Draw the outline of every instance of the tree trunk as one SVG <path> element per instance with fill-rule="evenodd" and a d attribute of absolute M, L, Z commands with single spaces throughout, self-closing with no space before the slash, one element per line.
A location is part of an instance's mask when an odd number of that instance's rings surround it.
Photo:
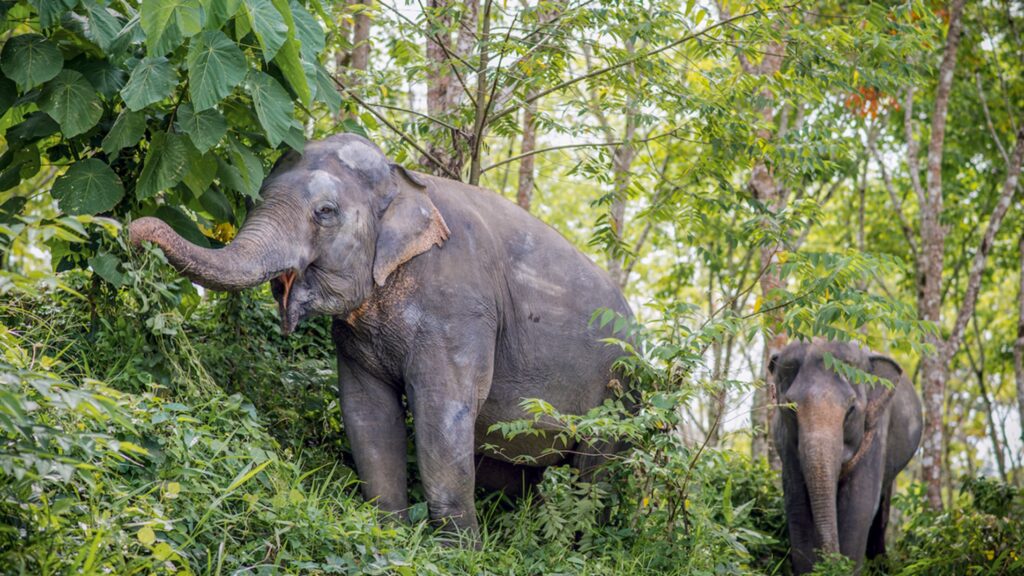
<path fill-rule="evenodd" d="M 518 173 L 517 203 L 526 210 L 530 211 L 534 184 L 534 176 L 535 158 L 532 153 L 536 147 L 536 133 L 535 118 L 538 108 L 537 100 L 533 100 L 524 108 L 522 124 L 523 129 L 521 149 L 520 153 L 526 155 L 520 161 Z M 528 94 L 533 95 L 532 91 Z"/>
<path fill-rule="evenodd" d="M 923 200 L 921 209 L 921 264 L 918 282 L 918 309 L 920 318 L 941 328 L 942 278 L 946 230 L 940 220 L 943 209 L 942 182 L 942 164 L 946 118 L 959 45 L 964 0 L 952 0 L 949 27 L 942 61 L 940 67 L 928 149 L 926 190 L 918 196 Z M 922 477 L 926 484 L 929 506 L 935 510 L 942 510 L 943 426 L 943 409 L 949 362 L 955 350 L 951 350 L 937 332 L 926 337 L 926 341 L 935 351 L 922 357 L 922 389 L 925 413 L 922 466 Z M 916 144 L 907 152 L 912 179 L 917 178 Z M 913 139 L 913 134 L 908 130 L 908 138 Z"/>
<path fill-rule="evenodd" d="M 365 72 L 367 69 L 370 51 L 369 39 L 372 22 L 370 15 L 370 10 L 373 5 L 373 0 L 361 0 L 365 7 L 355 18 L 353 32 L 352 43 L 353 45 L 351 59 L 349 66 L 351 69 Z M 362 79 L 358 76 L 353 76 L 354 83 L 361 83 Z"/>
<path fill-rule="evenodd" d="M 1018 304 L 1017 337 L 1013 349 L 1014 368 L 1017 396 L 1019 419 L 1021 426 L 1021 441 L 1024 442 L 1024 233 L 1022 233 L 1018 244 L 1019 256 L 1019 281 Z"/>

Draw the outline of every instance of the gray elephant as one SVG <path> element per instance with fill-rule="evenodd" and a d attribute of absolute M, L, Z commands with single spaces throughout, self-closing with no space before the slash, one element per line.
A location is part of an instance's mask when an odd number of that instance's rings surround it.
<path fill-rule="evenodd" d="M 622 293 L 608 275 L 551 228 L 495 193 L 450 180 L 417 174 L 389 162 L 379 148 L 364 138 L 346 133 L 308 144 L 303 154 L 285 154 L 262 186 L 262 199 L 227 248 L 212 250 L 191 245 L 160 220 L 142 217 L 130 224 L 131 242 L 153 241 L 181 273 L 209 289 L 235 291 L 270 281 L 284 333 L 291 333 L 299 322 L 314 315 L 331 315 L 338 360 L 342 414 L 365 497 L 385 510 L 404 517 L 407 507 L 405 399 L 413 417 L 417 460 L 432 520 L 476 534 L 474 485 L 513 491 L 524 481 L 536 480 L 538 468 L 566 461 L 564 456 L 549 453 L 553 439 L 528 435 L 510 440 L 487 431 L 492 424 L 526 417 L 519 403 L 526 398 L 542 398 L 564 413 L 582 414 L 614 394 L 612 363 L 620 353 L 598 340 L 611 334 L 589 323 L 594 311 L 604 307 L 626 316 L 632 315 Z M 590 469 L 598 461 L 597 451 L 564 446 L 574 465 Z M 498 447 L 496 452 L 481 453 L 484 443 Z M 525 466 L 511 461 L 524 456 L 532 460 Z"/>
<path fill-rule="evenodd" d="M 770 359 L 769 368 L 776 380 L 779 406 L 773 417 L 774 442 L 782 461 L 782 479 L 794 571 L 798 574 L 812 571 L 818 552 L 843 554 L 861 565 L 866 554 L 869 559 L 885 553 L 885 532 L 889 517 L 894 478 L 911 460 L 920 443 L 922 427 L 921 403 L 912 385 L 894 360 L 848 343 L 817 341 L 791 344 Z M 891 382 L 895 386 L 856 384 L 825 366 L 826 353 L 852 366 Z"/>

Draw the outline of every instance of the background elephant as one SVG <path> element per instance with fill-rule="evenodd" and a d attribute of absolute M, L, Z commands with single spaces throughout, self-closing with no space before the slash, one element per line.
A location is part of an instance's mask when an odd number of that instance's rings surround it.
<path fill-rule="evenodd" d="M 799 574 L 812 570 L 817 550 L 829 553 L 839 552 L 861 564 L 865 555 L 872 557 L 885 553 L 885 531 L 888 521 L 894 477 L 908 464 L 920 443 L 922 426 L 921 403 L 912 385 L 894 361 L 845 342 L 793 343 L 772 358 L 769 367 L 776 379 L 779 406 L 773 418 L 774 440 L 782 461 L 782 477 L 794 571 Z M 891 390 L 882 385 L 854 384 L 825 366 L 825 354 L 896 384 Z"/>
<path fill-rule="evenodd" d="M 611 334 L 589 324 L 594 310 L 607 307 L 622 315 L 632 315 L 621 292 L 608 275 L 551 228 L 495 193 L 453 181 L 413 173 L 389 162 L 379 148 L 361 137 L 346 134 L 307 144 L 303 154 L 286 154 L 264 183 L 259 204 L 229 246 L 215 251 L 190 244 L 158 219 L 142 218 L 130 223 L 131 242 L 154 241 L 178 270 L 200 285 L 216 290 L 240 290 L 270 280 L 285 334 L 310 315 L 333 315 L 333 338 L 338 354 L 342 412 L 365 497 L 401 516 L 407 510 L 405 400 L 414 420 L 416 454 L 432 520 L 451 520 L 457 528 L 475 531 L 474 480 L 495 488 L 515 488 L 524 472 L 508 462 L 523 455 L 533 458 L 535 468 L 560 463 L 565 458 L 545 453 L 553 441 L 531 435 L 509 440 L 486 431 L 492 424 L 526 417 L 519 404 L 525 398 L 542 398 L 564 413 L 580 414 L 598 405 L 611 394 L 612 364 L 620 352 L 598 340 Z M 484 442 L 498 447 L 498 453 L 479 454 Z M 582 456 L 573 463 L 588 468 L 595 460 Z"/>

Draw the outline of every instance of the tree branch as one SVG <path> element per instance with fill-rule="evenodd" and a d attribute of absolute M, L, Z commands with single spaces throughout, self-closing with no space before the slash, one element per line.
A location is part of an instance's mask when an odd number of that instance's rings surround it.
<path fill-rule="evenodd" d="M 385 117 L 378 112 L 370 105 L 361 99 L 358 95 L 351 91 L 336 77 L 331 77 L 337 86 L 359 104 L 373 115 L 386 126 L 406 142 L 449 175 L 452 179 L 459 180 L 459 176 L 453 173 L 444 165 L 439 162 L 436 158 L 423 148 L 409 136 L 399 128 L 393 124 Z"/>
<path fill-rule="evenodd" d="M 555 92 L 559 91 L 583 81 L 593 78 L 667 51 L 686 42 L 703 36 L 716 29 L 741 20 L 763 13 L 761 9 L 736 16 L 709 26 L 699 31 L 685 36 L 660 47 L 606 66 L 578 77 L 572 78 L 539 92 L 531 98 L 517 105 L 507 107 L 495 113 L 490 120 L 492 122 L 519 109 L 522 105 L 541 98 Z M 793 4 L 788 7 L 797 6 Z"/>
<path fill-rule="evenodd" d="M 1007 168 L 1007 173 L 998 202 L 991 215 L 984 235 L 973 259 L 963 302 L 958 314 L 952 331 L 945 347 L 946 355 L 944 362 L 948 363 L 961 344 L 965 327 L 973 314 L 987 257 L 993 246 L 995 237 L 1012 202 L 1019 180 L 1024 152 L 1024 128 L 1017 132 L 1016 144 Z"/>

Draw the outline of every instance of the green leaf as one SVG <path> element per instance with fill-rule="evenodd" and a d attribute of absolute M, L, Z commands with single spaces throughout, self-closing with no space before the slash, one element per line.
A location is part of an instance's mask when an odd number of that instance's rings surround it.
<path fill-rule="evenodd" d="M 0 77 L 0 117 L 2 117 L 13 105 L 17 98 L 17 89 L 15 83 L 5 77 Z"/>
<path fill-rule="evenodd" d="M 123 285 L 124 274 L 117 269 L 121 261 L 115 256 L 106 252 L 102 252 L 87 260 L 89 265 L 97 275 L 116 287 Z"/>
<path fill-rule="evenodd" d="M 202 155 L 197 154 L 190 160 L 188 172 L 183 179 L 184 184 L 189 188 L 196 199 L 201 198 L 215 178 L 217 173 L 217 159 L 213 152 Z"/>
<path fill-rule="evenodd" d="M 119 115 L 108 133 L 102 140 L 102 149 L 109 155 L 113 155 L 125 147 L 133 146 L 141 140 L 146 130 L 146 118 L 144 113 L 127 110 L 123 110 Z"/>
<path fill-rule="evenodd" d="M 324 102 L 328 107 L 332 114 L 336 115 L 339 110 L 342 103 L 342 99 L 331 76 L 322 65 L 316 63 L 316 94 L 317 100 Z"/>
<path fill-rule="evenodd" d="M 222 191 L 217 186 L 210 186 L 199 198 L 199 202 L 203 209 L 213 217 L 216 221 L 229 222 L 234 220 L 233 210 L 230 202 Z M 218 158 L 214 158 L 215 165 L 219 173 L 220 166 Z"/>
<path fill-rule="evenodd" d="M 301 45 L 300 49 L 303 59 L 316 62 L 318 56 L 325 48 L 325 34 L 320 24 L 306 9 L 296 2 L 292 1 L 290 5 L 295 25 L 295 33 Z"/>
<path fill-rule="evenodd" d="M 312 94 L 309 84 L 309 79 L 306 68 L 301 57 L 300 44 L 296 37 L 294 20 L 285 0 L 274 0 L 274 4 L 280 9 L 288 28 L 288 37 L 273 60 L 278 67 L 296 95 L 303 104 L 307 106 L 311 104 Z M 312 68 L 308 71 L 313 75 L 314 71 Z"/>
<path fill-rule="evenodd" d="M 30 0 L 30 2 L 36 9 L 39 15 L 40 25 L 44 28 L 50 28 L 59 22 L 61 16 L 77 4 L 77 0 Z"/>
<path fill-rule="evenodd" d="M 23 92 L 33 87 L 48 81 L 57 76 L 62 69 L 64 60 L 59 49 L 44 37 L 37 34 L 25 34 L 13 37 L 6 41 L 0 54 L 0 68 L 7 77 L 14 81 Z"/>
<path fill-rule="evenodd" d="M 106 163 L 94 158 L 89 158 L 75 163 L 61 176 L 55 181 L 50 193 L 57 200 L 62 211 L 69 215 L 94 214 L 109 211 L 123 198 L 125 191 L 121 181 L 116 174 Z"/>
<path fill-rule="evenodd" d="M 225 186 L 251 198 L 257 199 L 264 175 L 261 161 L 249 150 L 232 137 L 229 137 L 229 145 L 228 150 L 230 163 L 218 157 L 218 177 Z"/>
<path fill-rule="evenodd" d="M 193 36 L 203 28 L 204 11 L 198 0 L 143 0 L 140 10 L 140 21 L 146 36 L 148 53 L 152 56 L 162 56 L 176 48 L 182 43 L 183 39 Z"/>
<path fill-rule="evenodd" d="M 227 124 L 222 114 L 214 108 L 195 113 L 190 103 L 183 103 L 178 109 L 176 126 L 178 130 L 188 135 L 192 143 L 199 152 L 204 153 L 211 148 L 217 145 L 223 137 L 227 129 Z"/>
<path fill-rule="evenodd" d="M 258 118 L 266 133 L 271 146 L 276 147 L 286 138 L 294 120 L 294 107 L 291 99 L 288 94 L 275 79 L 265 73 L 253 70 L 249 74 L 247 82 L 247 90 L 251 96 Z"/>
<path fill-rule="evenodd" d="M 108 11 L 106 7 L 101 5 L 94 0 L 86 0 L 83 4 L 88 15 L 88 31 L 87 36 L 105 52 L 112 52 L 119 43 L 118 37 L 122 29 L 121 23 Z"/>
<path fill-rule="evenodd" d="M 187 57 L 190 95 L 196 111 L 202 111 L 212 107 L 231 92 L 233 88 L 246 77 L 247 63 L 244 55 L 237 45 L 219 30 L 203 32 L 191 42 Z"/>
<path fill-rule="evenodd" d="M 144 200 L 154 196 L 158 193 L 174 186 L 180 182 L 186 173 L 189 157 L 189 143 L 185 136 L 173 133 L 158 132 L 152 139 L 149 151 L 146 157 L 136 190 L 136 197 L 140 200 Z"/>
<path fill-rule="evenodd" d="M 176 232 L 191 243 L 203 247 L 210 248 L 209 239 L 199 230 L 195 222 L 181 210 L 177 207 L 164 205 L 159 207 L 154 215 L 163 220 Z"/>
<path fill-rule="evenodd" d="M 143 544 L 147 546 L 151 545 L 156 541 L 156 537 L 153 529 L 149 526 L 144 526 L 138 531 L 137 536 L 138 540 Z"/>
<path fill-rule="evenodd" d="M 242 3 L 242 0 L 203 0 L 203 5 L 207 18 L 206 29 L 221 29 L 226 22 L 236 15 Z"/>
<path fill-rule="evenodd" d="M 72 137 L 83 133 L 96 125 L 103 113 L 103 108 L 95 89 L 78 71 L 64 70 L 44 86 L 39 103 L 40 108 L 58 122 L 65 137 Z"/>
<path fill-rule="evenodd" d="M 36 111 L 29 114 L 19 123 L 13 126 L 7 131 L 6 135 L 9 145 L 13 146 L 12 142 L 29 142 L 36 141 L 49 136 L 58 132 L 60 127 L 50 116 L 43 112 Z"/>
<path fill-rule="evenodd" d="M 174 68 L 164 56 L 152 58 L 145 58 L 136 65 L 126 85 L 121 91 L 122 97 L 130 110 L 137 111 L 151 104 L 169 97 L 177 84 L 177 80 Z"/>
<path fill-rule="evenodd" d="M 41 165 L 39 151 L 37 145 L 29 145 L 20 148 L 7 150 L 0 158 L 0 166 L 4 167 L 0 175 L 0 191 L 8 190 L 21 183 L 24 179 L 32 176 L 37 173 Z"/>
<path fill-rule="evenodd" d="M 284 16 L 270 0 L 245 0 L 244 4 L 253 30 L 262 49 L 264 60 L 269 63 L 274 57 L 289 37 L 289 26 Z"/>
<path fill-rule="evenodd" d="M 125 85 L 128 75 L 122 68 L 113 66 L 108 60 L 98 60 L 79 57 L 65 63 L 65 69 L 72 69 L 82 74 L 99 93 L 108 98 L 112 97 L 118 93 Z"/>

